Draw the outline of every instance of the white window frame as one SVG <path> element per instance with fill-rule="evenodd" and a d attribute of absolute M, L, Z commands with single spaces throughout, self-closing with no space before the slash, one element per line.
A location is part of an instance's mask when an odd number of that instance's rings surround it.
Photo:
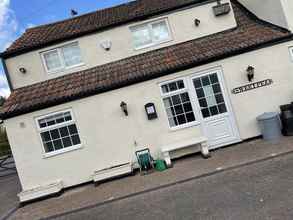
<path fill-rule="evenodd" d="M 54 48 L 46 51 L 41 52 L 41 57 L 43 65 L 45 69 L 48 74 L 52 74 L 63 71 L 78 67 L 79 67 L 85 64 L 83 61 L 82 56 L 81 50 L 78 42 L 71 42 L 73 43 L 66 44 L 59 47 Z M 66 66 L 65 63 L 62 51 L 63 48 L 66 47 L 70 46 L 72 45 L 76 45 L 79 47 L 80 51 L 81 59 L 81 63 L 74 65 L 70 66 Z M 57 51 L 58 56 L 61 63 L 61 67 L 60 68 L 52 69 L 54 70 L 49 70 L 46 63 L 45 56 L 47 54 L 53 52 L 53 51 Z"/>
<path fill-rule="evenodd" d="M 153 41 L 152 43 L 148 44 L 138 47 L 135 46 L 133 42 L 134 51 L 135 50 L 139 50 L 151 47 L 168 42 L 173 40 L 171 29 L 169 23 L 168 18 L 163 18 L 161 19 L 152 21 L 143 23 L 142 24 L 134 25 L 130 27 L 129 28 L 132 35 L 133 35 L 133 30 L 141 26 L 143 26 L 147 25 L 149 30 L 151 30 L 152 30 L 152 25 L 158 23 L 159 23 L 163 21 L 165 22 L 168 30 L 169 38 L 165 40 L 159 41 Z M 152 31 L 151 31 L 151 35 L 152 35 Z M 133 41 L 134 43 L 134 38 Z M 133 36 L 132 37 L 133 39 Z M 152 38 L 153 40 L 153 37 Z"/>
<path fill-rule="evenodd" d="M 43 156 L 44 158 L 48 158 L 54 156 L 62 154 L 82 148 L 82 142 L 80 136 L 80 132 L 75 119 L 72 109 L 68 109 L 60 111 L 40 116 L 34 119 L 37 125 L 37 128 L 41 144 L 43 148 Z M 46 152 L 41 135 L 41 133 L 47 131 L 62 127 L 70 125 L 73 125 L 71 124 L 75 124 L 77 128 L 78 133 L 80 140 L 81 143 L 77 145 L 74 145 L 69 147 L 54 151 L 50 152 Z M 73 120 L 62 123 L 54 125 L 49 126 L 44 128 L 41 128 L 39 124 L 39 120 L 58 114 L 63 113 L 65 113 L 69 111 L 72 119 Z"/>
<path fill-rule="evenodd" d="M 293 46 L 292 46 L 290 48 L 289 46 L 289 51 L 291 58 L 292 63 L 293 61 Z"/>
<path fill-rule="evenodd" d="M 198 118 L 198 114 L 195 113 L 196 108 L 193 102 L 194 102 L 192 97 L 189 91 L 189 86 L 187 81 L 186 78 L 177 78 L 175 79 L 174 79 L 160 83 L 159 84 L 161 96 L 161 100 L 166 116 L 168 126 L 171 131 L 174 131 L 190 127 L 196 126 L 200 124 L 200 122 Z M 171 127 L 169 121 L 168 115 L 166 109 L 163 98 L 167 98 L 176 95 L 184 93 L 187 92 L 191 103 L 192 108 L 195 119 L 195 121 L 186 123 L 184 124 Z M 179 81 L 182 80 L 183 80 L 184 86 L 185 88 L 170 92 L 166 93 L 163 93 L 162 86 L 163 86 L 170 83 Z"/>

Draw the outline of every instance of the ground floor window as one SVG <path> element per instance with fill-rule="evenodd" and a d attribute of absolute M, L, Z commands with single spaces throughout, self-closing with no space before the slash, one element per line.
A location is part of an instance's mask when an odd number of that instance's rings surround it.
<path fill-rule="evenodd" d="M 40 133 L 41 139 L 46 153 L 55 152 L 61 151 L 65 149 L 69 149 L 70 147 L 79 146 L 81 143 L 78 130 L 74 119 L 71 110 L 66 110 L 68 111 L 64 111 L 37 118 L 37 122 Z"/>
<path fill-rule="evenodd" d="M 184 80 L 179 80 L 161 85 L 161 90 L 163 98 L 163 100 L 165 108 L 167 114 L 170 127 L 173 128 L 179 126 L 185 125 L 193 122 L 196 121 L 192 106 L 186 86 Z"/>

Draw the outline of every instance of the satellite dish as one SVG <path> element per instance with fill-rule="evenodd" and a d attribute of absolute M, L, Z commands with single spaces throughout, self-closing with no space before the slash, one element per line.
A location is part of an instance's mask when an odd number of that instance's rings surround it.
<path fill-rule="evenodd" d="M 71 10 L 71 16 L 73 17 L 79 14 L 78 13 L 76 10 L 72 9 Z"/>

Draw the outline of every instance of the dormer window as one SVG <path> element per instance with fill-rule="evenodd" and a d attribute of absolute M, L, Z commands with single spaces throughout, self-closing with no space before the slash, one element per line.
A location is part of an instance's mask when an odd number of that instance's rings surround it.
<path fill-rule="evenodd" d="M 50 50 L 42 53 L 43 62 L 47 72 L 49 73 L 53 73 L 65 70 L 71 68 L 79 66 L 83 64 L 82 62 L 81 53 L 78 43 L 74 43 Z"/>
<path fill-rule="evenodd" d="M 129 29 L 131 30 L 133 37 L 134 45 L 135 49 L 140 49 L 152 46 L 169 41 L 171 40 L 171 36 L 170 31 L 168 24 L 167 19 L 146 23 L 141 25 L 134 26 Z"/>

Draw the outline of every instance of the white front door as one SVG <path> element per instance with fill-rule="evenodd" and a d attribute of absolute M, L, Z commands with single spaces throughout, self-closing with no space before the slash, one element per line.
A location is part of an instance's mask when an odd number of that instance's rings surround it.
<path fill-rule="evenodd" d="M 192 84 L 193 93 L 197 101 L 196 106 L 199 108 L 203 130 L 203 131 L 208 139 L 210 149 L 214 149 L 222 146 L 238 142 L 240 141 L 238 131 L 234 117 L 229 99 L 226 93 L 224 82 L 222 75 L 221 70 L 216 70 L 200 74 L 199 74 L 191 78 Z"/>

